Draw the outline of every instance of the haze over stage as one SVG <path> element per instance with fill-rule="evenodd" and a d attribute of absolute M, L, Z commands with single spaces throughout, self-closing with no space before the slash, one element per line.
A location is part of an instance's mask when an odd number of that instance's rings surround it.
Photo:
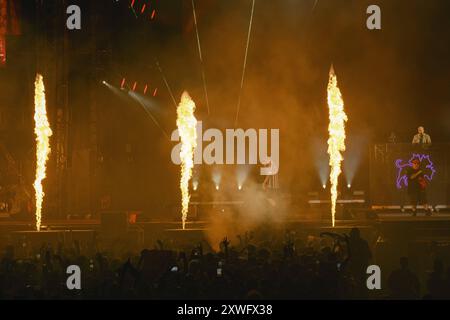
<path fill-rule="evenodd" d="M 449 0 L 377 1 L 369 6 L 367 1 L 322 0 L 233 1 L 219 0 L 80 0 L 74 1 L 0 0 L 0 249 L 0 298 L 64 298 L 241 299 L 369 299 L 411 297 L 437 297 L 430 283 L 440 278 L 450 287 L 450 177 L 450 117 L 448 81 L 450 77 Z M 68 265 L 81 267 L 83 290 L 67 290 Z M 380 290 L 367 288 L 367 267 L 380 266 Z M 396 290 L 395 275 L 417 274 L 405 290 Z M 370 29 L 379 22 L 381 29 Z"/>

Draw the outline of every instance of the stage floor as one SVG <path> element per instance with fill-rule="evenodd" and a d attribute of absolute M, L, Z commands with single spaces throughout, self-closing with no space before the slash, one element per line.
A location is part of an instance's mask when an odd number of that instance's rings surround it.
<path fill-rule="evenodd" d="M 450 214 L 446 213 L 435 213 L 431 216 L 427 216 L 423 213 L 419 212 L 417 216 L 413 216 L 409 213 L 399 213 L 379 212 L 371 219 L 350 219 L 344 220 L 336 219 L 336 223 L 335 228 L 364 227 L 368 227 L 376 225 L 380 223 L 389 222 L 427 222 L 450 221 Z M 65 220 L 43 220 L 42 227 L 43 230 L 49 229 L 54 230 L 66 230 L 77 229 L 81 230 L 90 229 L 98 229 L 101 225 L 101 219 L 67 219 Z M 307 219 L 301 217 L 269 222 L 275 226 L 286 225 L 291 225 L 322 228 L 326 228 L 331 227 L 331 221 L 328 219 Z M 35 229 L 35 225 L 33 221 L 24 221 L 9 219 L 0 219 L 0 231 L 30 231 Z M 141 226 L 159 226 L 169 230 L 173 230 L 180 229 L 181 221 L 160 220 L 148 221 L 138 222 L 132 225 Z M 186 229 L 208 229 L 210 222 L 209 220 L 196 220 L 194 221 L 187 221 L 186 225 Z"/>
<path fill-rule="evenodd" d="M 108 239 L 120 238 L 124 241 L 135 241 L 146 247 L 153 247 L 158 240 L 172 241 L 171 240 L 195 243 L 207 239 L 225 237 L 236 238 L 236 230 L 227 234 L 217 234 L 218 230 L 226 232 L 211 221 L 206 220 L 190 221 L 186 222 L 186 230 L 181 230 L 181 222 L 167 220 L 139 222 L 132 224 L 125 232 L 118 229 L 106 229 L 98 219 L 62 220 L 52 220 L 44 221 L 40 232 L 36 232 L 34 222 L 30 221 L 17 221 L 1 219 L 0 224 L 0 245 L 11 243 L 18 243 L 24 239 L 33 242 L 61 242 L 68 243 L 74 240 L 89 242 Z M 421 213 L 414 217 L 409 213 L 376 212 L 378 214 L 369 216 L 365 219 L 345 220 L 336 220 L 335 228 L 331 226 L 331 221 L 323 219 L 318 220 L 306 219 L 302 216 L 276 221 L 272 221 L 258 226 L 260 230 L 281 235 L 287 230 L 295 232 L 299 237 L 311 236 L 319 236 L 324 232 L 331 232 L 341 234 L 348 234 L 352 228 L 359 228 L 363 237 L 371 243 L 390 241 L 441 241 L 450 242 L 450 214 L 442 213 L 434 213 L 431 217 Z M 240 230 L 241 233 L 254 230 Z"/>

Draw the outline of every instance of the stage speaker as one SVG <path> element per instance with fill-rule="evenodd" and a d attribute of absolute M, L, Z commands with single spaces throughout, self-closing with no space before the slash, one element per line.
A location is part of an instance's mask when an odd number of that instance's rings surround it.
<path fill-rule="evenodd" d="M 117 212 L 105 212 L 101 213 L 101 232 L 108 236 L 115 236 L 113 237 L 125 235 L 127 234 L 129 224 L 127 212 L 123 211 L 119 211 Z"/>

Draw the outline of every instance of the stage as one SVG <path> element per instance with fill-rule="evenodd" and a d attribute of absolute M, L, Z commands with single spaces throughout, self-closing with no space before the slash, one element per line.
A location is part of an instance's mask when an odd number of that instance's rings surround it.
<path fill-rule="evenodd" d="M 58 220 L 44 220 L 41 231 L 37 233 L 33 221 L 16 221 L 3 219 L 0 223 L 0 243 L 4 245 L 10 243 L 18 244 L 25 241 L 40 245 L 44 242 L 51 243 L 63 243 L 68 244 L 75 240 L 88 243 L 101 240 L 127 239 L 142 247 L 153 248 L 158 240 L 165 241 L 177 241 L 190 240 L 188 242 L 205 240 L 213 227 L 213 222 L 209 220 L 187 221 L 185 230 L 181 229 L 181 221 L 145 221 L 127 225 L 124 230 L 103 225 L 101 219 Z M 431 217 L 419 212 L 414 218 L 410 213 L 400 213 L 378 212 L 364 218 L 345 220 L 336 220 L 336 226 L 332 228 L 330 220 L 322 219 L 288 218 L 284 220 L 270 221 L 257 226 L 258 230 L 275 234 L 281 234 L 287 231 L 294 232 L 298 237 L 317 236 L 324 232 L 330 232 L 347 235 L 352 228 L 359 228 L 363 237 L 367 239 L 371 245 L 382 242 L 404 243 L 418 241 L 450 242 L 450 214 L 444 213 L 435 213 Z"/>

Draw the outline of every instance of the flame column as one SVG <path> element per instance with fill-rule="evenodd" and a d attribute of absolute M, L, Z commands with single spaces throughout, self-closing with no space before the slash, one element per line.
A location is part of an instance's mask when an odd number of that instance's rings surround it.
<path fill-rule="evenodd" d="M 330 156 L 329 164 L 331 168 L 330 174 L 331 190 L 331 204 L 332 226 L 335 227 L 335 218 L 337 197 L 338 193 L 337 189 L 339 176 L 341 172 L 341 163 L 343 160 L 342 152 L 345 151 L 345 140 L 346 136 L 345 131 L 345 123 L 348 119 L 344 111 L 344 104 L 340 90 L 337 83 L 337 78 L 335 74 L 333 66 L 331 66 L 329 77 L 328 89 L 327 90 L 329 113 L 329 125 L 328 129 L 329 133 L 328 146 L 328 153 Z"/>
<path fill-rule="evenodd" d="M 47 116 L 45 91 L 43 77 L 39 74 L 37 74 L 35 82 L 35 111 L 34 115 L 35 127 L 34 131 L 36 136 L 36 173 L 34 185 L 36 202 L 36 230 L 40 232 L 42 213 L 42 207 L 43 199 L 45 194 L 43 190 L 42 181 L 46 176 L 46 164 L 50 150 L 49 138 L 52 134 L 52 133 Z"/>
<path fill-rule="evenodd" d="M 189 191 L 189 181 L 192 176 L 192 170 L 194 166 L 194 151 L 196 147 L 196 141 L 197 137 L 196 128 L 197 121 L 194 115 L 194 112 L 196 107 L 194 102 L 187 92 L 183 92 L 180 103 L 177 108 L 177 125 L 181 142 L 180 158 L 181 160 L 181 173 L 180 186 L 182 197 L 182 226 L 184 230 L 187 216 L 190 198 Z"/>

